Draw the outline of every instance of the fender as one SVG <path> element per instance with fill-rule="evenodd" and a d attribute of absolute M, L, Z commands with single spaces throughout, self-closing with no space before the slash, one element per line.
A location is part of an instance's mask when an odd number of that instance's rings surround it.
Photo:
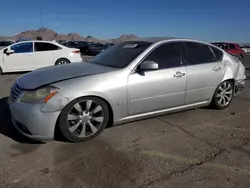
<path fill-rule="evenodd" d="M 225 66 L 224 70 L 222 76 L 223 74 L 222 79 L 220 83 L 226 80 L 231 79 L 235 79 L 235 76 L 233 75 L 235 75 L 232 68 L 227 66 Z"/>

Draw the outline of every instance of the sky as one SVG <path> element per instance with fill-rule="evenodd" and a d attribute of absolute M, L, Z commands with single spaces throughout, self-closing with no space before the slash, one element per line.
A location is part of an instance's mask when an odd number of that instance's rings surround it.
<path fill-rule="evenodd" d="M 223 41 L 246 42 L 250 42 L 250 0 L 188 0 L 93 0 L 9 0 L 1 0 L 0 5 L 0 36 L 11 36 L 30 29 L 35 30 L 41 27 L 41 14 L 40 7 L 42 10 L 43 26 L 56 31 L 61 34 L 72 33 L 78 33 L 85 37 L 89 35 L 103 39 L 116 38 L 123 34 L 134 34 L 143 37 L 162 36 L 186 37 L 206 41 Z"/>

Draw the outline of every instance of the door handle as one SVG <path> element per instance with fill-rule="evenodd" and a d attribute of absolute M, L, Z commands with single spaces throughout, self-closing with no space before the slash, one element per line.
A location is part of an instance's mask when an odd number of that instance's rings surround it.
<path fill-rule="evenodd" d="M 186 73 L 182 73 L 178 71 L 177 71 L 175 75 L 172 76 L 179 78 L 180 78 L 186 75 L 184 74 Z"/>
<path fill-rule="evenodd" d="M 221 70 L 221 67 L 213 67 L 212 71 L 213 69 L 213 71 L 217 71 Z"/>

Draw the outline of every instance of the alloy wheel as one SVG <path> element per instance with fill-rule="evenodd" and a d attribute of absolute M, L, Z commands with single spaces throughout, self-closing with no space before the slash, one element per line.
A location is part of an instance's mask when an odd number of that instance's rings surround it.
<path fill-rule="evenodd" d="M 224 82 L 219 85 L 216 96 L 217 103 L 221 106 L 224 107 L 228 105 L 231 101 L 233 96 L 233 88 L 231 83 L 227 81 Z"/>
<path fill-rule="evenodd" d="M 97 102 L 93 100 L 89 99 L 85 100 L 82 100 L 74 104 L 70 111 L 68 112 L 67 117 L 66 124 L 67 122 L 68 129 L 72 134 L 80 138 L 84 138 L 89 137 L 95 134 L 102 126 L 104 122 L 104 111 L 101 105 Z"/>
<path fill-rule="evenodd" d="M 68 62 L 66 60 L 62 60 L 57 63 L 60 65 L 67 64 Z"/>

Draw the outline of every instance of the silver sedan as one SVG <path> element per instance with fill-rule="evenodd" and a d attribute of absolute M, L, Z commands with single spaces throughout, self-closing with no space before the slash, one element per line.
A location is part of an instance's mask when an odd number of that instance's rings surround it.
<path fill-rule="evenodd" d="M 9 105 L 14 125 L 23 135 L 33 139 L 44 141 L 53 139 L 56 130 L 69 140 L 76 142 L 86 141 L 100 134 L 106 126 L 110 126 L 163 114 L 197 107 L 210 106 L 214 108 L 221 109 L 228 107 L 234 97 L 243 89 L 245 82 L 245 68 L 241 62 L 214 45 L 196 40 L 172 38 L 142 38 L 137 40 L 122 42 L 106 50 L 95 57 L 89 63 L 83 62 L 44 68 L 25 74 L 17 79 L 10 92 Z"/>

